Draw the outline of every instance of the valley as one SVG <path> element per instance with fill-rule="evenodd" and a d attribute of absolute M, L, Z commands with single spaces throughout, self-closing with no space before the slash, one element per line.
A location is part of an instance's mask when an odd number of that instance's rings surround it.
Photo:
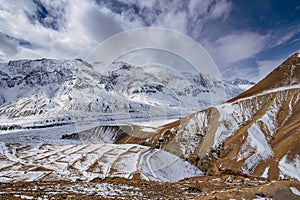
<path fill-rule="evenodd" d="M 48 60 L 16 61 L 2 65 L 0 76 L 1 103 L 0 110 L 0 180 L 1 184 L 0 197 L 4 199 L 34 199 L 40 197 L 44 199 L 58 198 L 77 199 L 85 197 L 90 199 L 105 198 L 129 198 L 138 199 L 159 198 L 226 199 L 231 198 L 298 199 L 300 191 L 300 173 L 299 169 L 300 155 L 299 143 L 300 133 L 300 103 L 300 54 L 296 53 L 266 77 L 244 92 L 239 85 L 244 81 L 228 82 L 210 80 L 203 75 L 187 79 L 171 73 L 172 79 L 177 79 L 176 88 L 169 78 L 165 79 L 157 74 L 151 75 L 145 70 L 119 62 L 117 69 L 105 75 L 95 73 L 91 66 L 81 60 L 67 61 Z M 223 85 L 230 98 L 217 105 L 211 105 L 209 93 L 214 92 L 211 84 Z M 134 72 L 139 74 L 136 79 L 130 76 Z M 20 67 L 25 67 L 28 71 L 18 71 Z M 13 91 L 16 96 L 8 95 Z"/>

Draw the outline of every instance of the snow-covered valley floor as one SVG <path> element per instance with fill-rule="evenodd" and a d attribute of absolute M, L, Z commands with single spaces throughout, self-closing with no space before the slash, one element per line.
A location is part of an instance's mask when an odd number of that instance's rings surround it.
<path fill-rule="evenodd" d="M 4 182 L 50 180 L 61 180 L 74 181 L 79 180 L 86 181 L 90 181 L 94 179 L 103 179 L 111 177 L 132 178 L 135 174 L 141 178 L 146 180 L 167 181 L 175 182 L 188 177 L 204 175 L 199 169 L 187 162 L 182 160 L 175 156 L 164 151 L 138 145 L 130 144 L 125 145 L 107 144 L 60 145 L 37 145 L 33 146 L 13 144 L 9 145 L 0 142 L 0 182 Z"/>
<path fill-rule="evenodd" d="M 17 143 L 29 145 L 54 144 L 54 145 L 65 144 L 67 145 L 72 144 L 81 144 L 86 143 L 86 141 L 76 140 L 62 139 L 62 135 L 68 135 L 92 129 L 99 126 L 104 127 L 117 127 L 124 126 L 129 127 L 134 126 L 139 127 L 139 129 L 145 132 L 152 133 L 154 134 L 160 126 L 176 121 L 178 118 L 169 119 L 156 117 L 151 119 L 126 119 L 114 121 L 83 121 L 73 122 L 69 124 L 59 125 L 55 125 L 47 127 L 39 128 L 20 128 L 9 130 L 0 130 L 0 142 L 9 143 Z M 107 143 L 107 141 L 102 141 L 100 139 L 93 141 L 89 141 L 89 143 Z M 28 124 L 32 124 L 29 120 L 24 120 Z M 17 124 L 12 121 L 11 124 Z M 9 124 L 8 122 L 4 124 Z"/>

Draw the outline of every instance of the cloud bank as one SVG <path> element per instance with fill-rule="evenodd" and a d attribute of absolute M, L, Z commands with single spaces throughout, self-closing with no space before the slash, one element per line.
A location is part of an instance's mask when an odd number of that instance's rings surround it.
<path fill-rule="evenodd" d="M 272 70 L 271 64 L 276 64 L 292 51 L 299 42 L 300 29 L 299 22 L 295 22 L 291 25 L 278 27 L 266 31 L 261 27 L 246 26 L 249 20 L 258 21 L 260 19 L 240 19 L 237 11 L 239 3 L 228 0 L 208 0 L 204 1 L 194 0 L 168 0 L 164 1 L 156 0 L 143 1 L 137 0 L 88 0 L 84 1 L 78 0 L 1 0 L 0 7 L 0 61 L 5 62 L 16 59 L 32 59 L 44 57 L 62 59 L 85 58 L 88 54 L 97 44 L 116 33 L 134 28 L 153 26 L 168 28 L 176 30 L 188 35 L 204 46 L 220 68 L 220 72 L 228 72 L 225 78 L 230 79 L 241 75 L 238 69 L 248 71 L 248 79 L 254 80 L 259 76 Z M 293 46 L 280 57 L 272 57 L 268 51 L 287 45 Z M 244 28 L 237 27 L 245 24 Z M 277 55 L 281 52 L 276 50 Z"/>

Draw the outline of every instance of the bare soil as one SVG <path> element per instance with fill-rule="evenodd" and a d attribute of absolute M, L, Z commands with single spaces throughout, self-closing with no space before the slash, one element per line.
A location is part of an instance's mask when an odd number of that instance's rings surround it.
<path fill-rule="evenodd" d="M 0 199 L 20 199 L 25 198 L 40 199 L 129 199 L 231 199 L 251 199 L 255 198 L 295 200 L 300 198 L 292 192 L 290 188 L 293 187 L 300 190 L 300 182 L 293 180 L 272 181 L 262 178 L 240 176 L 232 174 L 225 174 L 218 176 L 210 176 L 196 177 L 174 183 L 166 183 L 140 180 L 136 179 L 113 178 L 109 178 L 102 180 L 98 179 L 90 182 L 49 181 L 29 182 L 1 183 L 0 192 Z M 98 185 L 107 185 L 111 188 L 107 189 L 99 188 Z"/>

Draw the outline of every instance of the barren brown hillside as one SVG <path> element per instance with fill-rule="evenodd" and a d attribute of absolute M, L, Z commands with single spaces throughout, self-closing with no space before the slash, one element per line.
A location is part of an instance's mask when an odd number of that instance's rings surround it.
<path fill-rule="evenodd" d="M 145 144 L 155 147 L 160 139 L 158 138 L 163 138 L 162 148 L 182 158 L 190 161 L 208 174 L 221 174 L 227 171 L 242 174 L 249 174 L 257 176 L 262 176 L 273 179 L 279 179 L 294 178 L 300 180 L 299 160 L 300 156 L 300 105 L 299 101 L 300 91 L 299 83 L 300 71 L 300 59 L 296 53 L 259 83 L 249 90 L 237 97 L 224 104 L 207 109 L 173 123 L 160 128 L 157 134 L 151 137 Z"/>

